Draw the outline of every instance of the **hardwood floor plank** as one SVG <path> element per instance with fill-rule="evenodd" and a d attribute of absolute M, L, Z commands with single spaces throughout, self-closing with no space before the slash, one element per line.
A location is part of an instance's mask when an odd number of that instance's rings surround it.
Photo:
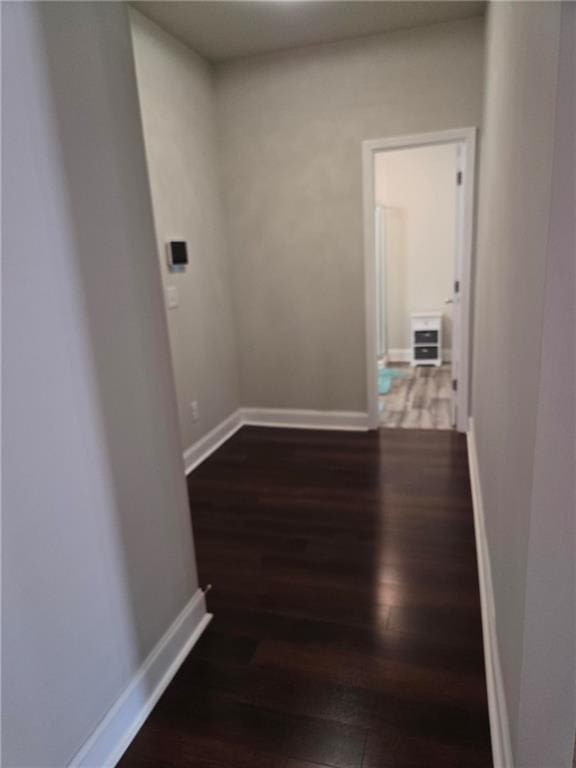
<path fill-rule="evenodd" d="M 400 364 L 392 366 L 404 372 L 404 378 L 393 378 L 389 394 L 379 396 L 380 418 L 380 427 L 399 429 L 451 430 L 451 365 L 443 365 L 438 368 L 431 366 L 413 366 Z"/>
<path fill-rule="evenodd" d="M 214 585 L 207 601 L 216 618 L 190 654 L 120 763 L 123 768 L 323 768 L 489 768 L 491 762 L 477 568 L 465 438 L 453 432 L 431 429 L 349 433 L 243 427 L 188 478 L 200 581 Z M 415 397 L 439 396 L 440 382 L 423 381 Z"/>

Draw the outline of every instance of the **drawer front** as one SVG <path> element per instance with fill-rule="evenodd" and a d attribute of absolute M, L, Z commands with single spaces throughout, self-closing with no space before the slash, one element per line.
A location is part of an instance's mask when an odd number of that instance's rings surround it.
<path fill-rule="evenodd" d="M 424 346 L 420 347 L 414 347 L 414 358 L 417 360 L 436 360 L 438 357 L 438 346 Z"/>
<path fill-rule="evenodd" d="M 438 344 L 438 330 L 416 330 L 414 333 L 414 342 L 417 344 Z"/>
<path fill-rule="evenodd" d="M 432 318 L 430 319 L 420 318 L 416 318 L 412 320 L 412 327 L 413 331 L 422 330 L 440 330 L 441 319 Z"/>

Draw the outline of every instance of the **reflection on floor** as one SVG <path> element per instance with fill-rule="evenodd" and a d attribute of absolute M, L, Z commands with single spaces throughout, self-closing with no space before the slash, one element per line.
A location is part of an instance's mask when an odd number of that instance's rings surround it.
<path fill-rule="evenodd" d="M 380 397 L 380 423 L 382 427 L 433 429 L 451 429 L 450 399 L 451 395 L 451 372 L 450 365 L 444 365 L 440 368 L 428 366 L 419 366 L 414 368 L 405 364 L 392 365 L 388 366 L 403 371 L 407 374 L 406 378 L 397 378 L 392 381 L 390 392 Z"/>
<path fill-rule="evenodd" d="M 488 768 L 492 766 L 474 530 L 465 436 L 454 432 L 395 430 L 348 432 L 244 427 L 188 476 L 200 584 L 213 584 L 207 604 L 215 619 L 175 676 L 117 768 Z"/>

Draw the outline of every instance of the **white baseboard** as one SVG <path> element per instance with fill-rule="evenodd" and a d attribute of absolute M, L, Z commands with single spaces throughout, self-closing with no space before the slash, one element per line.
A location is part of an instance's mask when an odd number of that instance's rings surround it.
<path fill-rule="evenodd" d="M 369 429 L 369 418 L 367 413 L 348 411 L 327 411 L 284 409 L 241 408 L 242 424 L 256 426 L 283 427 L 310 429 L 339 430 L 354 431 L 365 431 Z"/>
<path fill-rule="evenodd" d="M 410 348 L 401 349 L 397 348 L 395 349 L 389 349 L 388 354 L 389 364 L 391 365 L 395 363 L 410 362 L 412 357 Z"/>
<path fill-rule="evenodd" d="M 244 425 L 257 426 L 282 427 L 352 431 L 365 431 L 369 429 L 369 421 L 368 414 L 362 412 L 279 409 L 240 408 L 186 450 L 183 455 L 186 476 L 214 452 Z"/>
<path fill-rule="evenodd" d="M 485 526 L 485 519 L 474 430 L 474 421 L 471 417 L 467 434 L 468 456 L 473 505 L 482 615 L 483 639 L 491 737 L 494 768 L 513 768 L 509 723 L 498 647 L 494 597 L 491 573 L 491 564 Z"/>
<path fill-rule="evenodd" d="M 184 452 L 184 460 L 185 472 L 186 476 L 201 463 L 234 434 L 242 425 L 241 412 L 237 410 L 223 421 Z"/>
<path fill-rule="evenodd" d="M 212 618 L 206 611 L 204 593 L 199 588 L 185 607 L 146 659 L 128 686 L 121 694 L 95 730 L 69 764 L 69 768 L 114 768 L 132 741 L 164 691 Z"/>

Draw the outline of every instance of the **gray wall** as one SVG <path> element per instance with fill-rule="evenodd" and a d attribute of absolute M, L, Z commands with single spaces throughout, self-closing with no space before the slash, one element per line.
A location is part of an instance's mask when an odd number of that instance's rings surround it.
<path fill-rule="evenodd" d="M 136 68 L 162 278 L 165 286 L 176 286 L 179 296 L 179 307 L 167 311 L 170 339 L 177 391 L 182 442 L 184 450 L 237 409 L 239 405 L 238 366 L 230 281 L 225 239 L 226 224 L 221 205 L 218 177 L 213 77 L 210 65 L 138 12 L 130 11 Z M 190 264 L 184 274 L 171 275 L 168 270 L 165 249 L 166 240 L 187 239 Z M 195 400 L 199 403 L 199 420 L 193 423 L 190 403 Z"/>
<path fill-rule="evenodd" d="M 2 3 L 3 141 L 3 492 L 2 610 L 3 765 L 63 767 L 93 730 L 144 659 L 196 590 L 197 580 L 157 259 L 126 7 L 118 3 Z"/>
<path fill-rule="evenodd" d="M 495 598 L 497 634 L 516 766 L 557 768 L 570 765 L 574 734 L 574 419 L 574 298 L 574 71 L 574 7 L 564 7 L 565 39 L 560 59 L 561 6 L 556 3 L 495 3 L 489 8 L 486 98 L 480 188 L 473 410 Z"/>
<path fill-rule="evenodd" d="M 546 256 L 547 262 L 540 365 L 540 384 L 537 415 L 531 514 L 525 601 L 525 635 L 523 647 L 523 670 L 518 735 L 518 766 L 570 766 L 576 721 L 576 677 L 575 632 L 576 588 L 575 570 L 576 466 L 576 163 L 576 4 L 564 2 L 562 9 L 550 215 Z"/>
<path fill-rule="evenodd" d="M 222 190 L 225 198 L 234 293 L 238 308 L 241 402 L 245 406 L 326 409 L 366 411 L 365 315 L 364 310 L 361 142 L 366 139 L 480 124 L 482 103 L 483 19 L 475 19 L 244 60 L 218 66 L 216 83 L 222 164 Z"/>

